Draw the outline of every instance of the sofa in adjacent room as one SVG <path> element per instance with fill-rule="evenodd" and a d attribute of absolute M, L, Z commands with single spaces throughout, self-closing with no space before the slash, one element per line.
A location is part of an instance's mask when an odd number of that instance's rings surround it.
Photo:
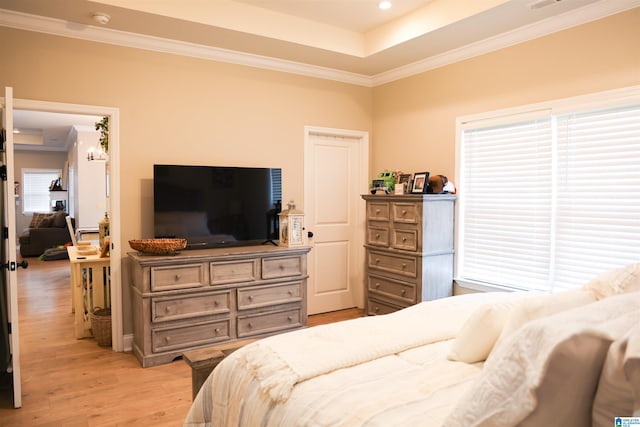
<path fill-rule="evenodd" d="M 21 257 L 33 257 L 42 255 L 47 249 L 67 244 L 71 242 L 71 236 L 66 221 L 67 212 L 58 212 L 54 213 L 34 213 L 33 217 L 29 226 L 19 235 L 19 246 Z M 75 228 L 75 222 L 72 217 L 72 224 Z"/>

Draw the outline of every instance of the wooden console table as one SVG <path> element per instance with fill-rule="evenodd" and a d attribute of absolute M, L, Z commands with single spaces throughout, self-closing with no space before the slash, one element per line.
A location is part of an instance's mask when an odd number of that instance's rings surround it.
<path fill-rule="evenodd" d="M 76 338 L 92 337 L 89 313 L 96 307 L 106 308 L 110 307 L 110 257 L 100 258 L 100 254 L 88 255 L 80 255 L 76 246 L 66 247 L 69 254 L 72 298 L 72 309 L 74 313 L 74 326 Z"/>

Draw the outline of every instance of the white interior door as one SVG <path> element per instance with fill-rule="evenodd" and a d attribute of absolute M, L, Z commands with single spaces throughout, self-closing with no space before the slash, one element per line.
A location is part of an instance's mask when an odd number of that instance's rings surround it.
<path fill-rule="evenodd" d="M 305 228 L 314 235 L 307 242 L 313 247 L 308 256 L 308 314 L 314 314 L 338 310 L 357 306 L 362 307 L 364 303 L 363 281 L 364 203 L 360 196 L 367 191 L 368 167 L 368 132 L 310 127 L 305 127 L 305 173 L 304 198 Z"/>
<path fill-rule="evenodd" d="M 2 148 L 2 182 L 1 186 L 2 198 L 2 213 L 0 217 L 1 225 L 6 231 L 1 247 L 2 257 L 2 279 L 4 286 L 7 305 L 10 359 L 9 365 L 6 369 L 12 376 L 13 398 L 14 408 L 22 407 L 19 335 L 17 282 L 16 229 L 14 190 L 13 130 L 13 91 L 9 86 L 5 91 L 4 100 L 2 104 L 2 125 L 5 140 Z"/>

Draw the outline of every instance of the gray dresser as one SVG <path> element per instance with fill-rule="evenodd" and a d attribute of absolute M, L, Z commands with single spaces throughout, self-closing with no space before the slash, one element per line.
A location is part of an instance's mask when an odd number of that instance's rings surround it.
<path fill-rule="evenodd" d="M 197 250 L 185 250 L 174 256 L 151 256 L 129 253 L 132 282 L 131 286 L 134 335 L 133 352 L 144 368 L 170 362 L 187 350 L 240 339 L 265 336 L 307 326 L 307 266 L 306 255 L 311 248 L 287 248 L 264 245 L 260 246 Z"/>
<path fill-rule="evenodd" d="M 456 196 L 447 194 L 412 194 L 408 195 L 363 195 L 366 203 L 366 314 L 371 315 L 389 313 L 420 302 L 444 297 L 452 295 L 453 282 L 454 228 L 454 205 Z"/>

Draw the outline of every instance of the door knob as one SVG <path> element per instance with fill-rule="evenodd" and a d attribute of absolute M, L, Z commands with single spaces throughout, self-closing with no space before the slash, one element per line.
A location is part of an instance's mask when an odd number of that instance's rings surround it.
<path fill-rule="evenodd" d="M 312 231 L 308 231 L 307 234 L 308 238 L 312 238 L 314 234 L 313 233 Z"/>

